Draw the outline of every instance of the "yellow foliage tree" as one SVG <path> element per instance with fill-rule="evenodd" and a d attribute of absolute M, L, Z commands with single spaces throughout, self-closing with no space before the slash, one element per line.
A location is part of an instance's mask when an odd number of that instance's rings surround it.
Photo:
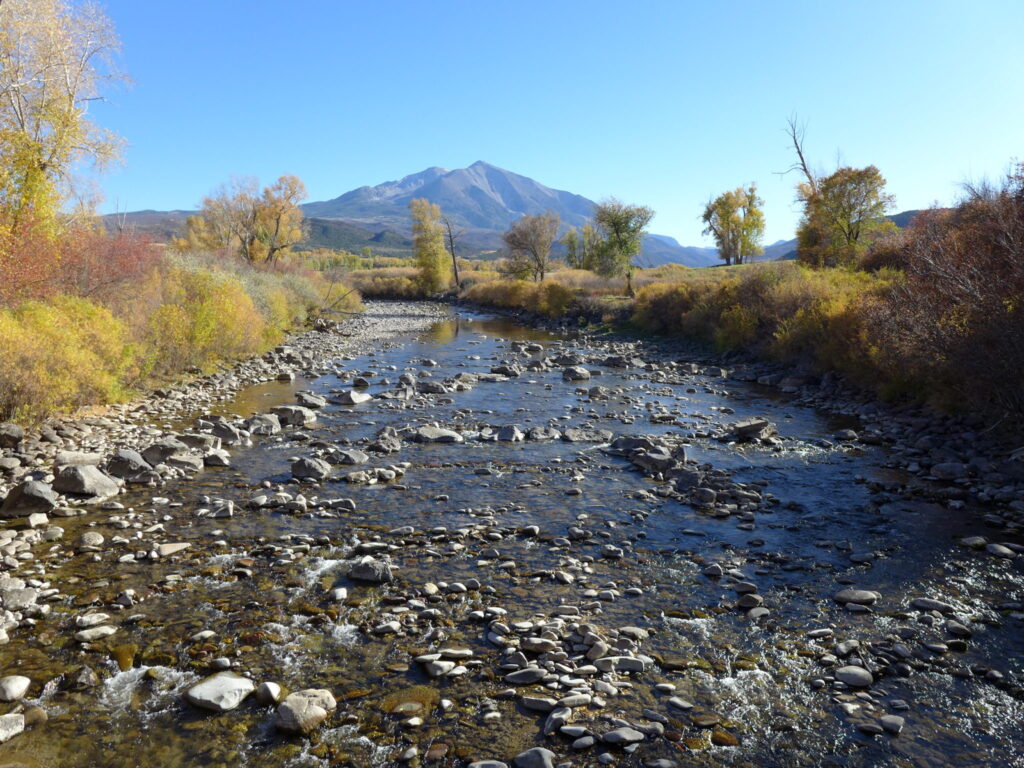
<path fill-rule="evenodd" d="M 423 198 L 416 198 L 409 203 L 413 222 L 412 228 L 416 263 L 419 270 L 417 280 L 422 290 L 428 294 L 436 294 L 448 288 L 452 279 L 451 268 L 444 240 L 444 231 L 442 227 L 440 207 Z"/>
<path fill-rule="evenodd" d="M 113 67 L 112 58 L 119 44 L 111 23 L 94 3 L 73 3 L 68 0 L 3 0 L 0 4 L 0 210 L 4 226 L 11 230 L 28 218 L 52 232 L 57 228 L 59 204 L 74 191 L 72 172 L 83 160 L 101 166 L 119 155 L 120 139 L 87 119 L 88 104 L 102 99 L 103 85 L 122 78 Z"/>
<path fill-rule="evenodd" d="M 174 240 L 173 246 L 179 251 L 231 249 L 249 263 L 267 263 L 274 264 L 304 238 L 303 215 L 299 204 L 306 196 L 306 189 L 302 181 L 295 175 L 283 175 L 277 181 L 260 191 L 256 179 L 235 179 L 202 200 L 200 213 L 187 219 L 185 236 Z"/>

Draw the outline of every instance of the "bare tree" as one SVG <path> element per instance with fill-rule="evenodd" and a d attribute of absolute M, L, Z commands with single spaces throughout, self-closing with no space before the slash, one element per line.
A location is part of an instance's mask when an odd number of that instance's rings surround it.
<path fill-rule="evenodd" d="M 528 270 L 536 281 L 544 280 L 550 260 L 551 247 L 559 229 L 560 217 L 556 212 L 550 210 L 543 214 L 532 215 L 528 214 L 515 221 L 503 235 L 503 239 L 514 260 L 524 260 L 528 265 Z"/>
<path fill-rule="evenodd" d="M 449 216 L 443 214 L 442 221 L 445 231 L 445 237 L 446 245 L 451 257 L 452 261 L 454 279 L 457 290 L 461 289 L 461 283 L 456 253 L 456 246 L 459 239 L 464 235 L 466 230 L 455 226 Z"/>

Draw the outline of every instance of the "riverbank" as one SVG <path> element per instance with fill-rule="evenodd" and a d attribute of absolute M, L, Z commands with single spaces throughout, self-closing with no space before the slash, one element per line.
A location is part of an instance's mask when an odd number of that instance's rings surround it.
<path fill-rule="evenodd" d="M 158 420 L 180 422 L 231 399 L 240 389 L 264 381 L 293 380 L 296 376 L 314 378 L 329 370 L 338 361 L 400 335 L 422 331 L 448 313 L 447 307 L 429 302 L 368 302 L 364 311 L 339 322 L 320 321 L 318 329 L 292 334 L 285 343 L 260 356 L 242 360 L 226 371 L 191 378 L 175 386 L 156 389 L 144 397 L 126 403 L 90 408 L 92 415 L 58 417 L 28 431 L 13 423 L 0 424 L 0 495 L 7 495 L 14 486 L 30 476 L 51 483 L 56 470 L 62 463 L 99 464 L 111 450 L 126 449 L 141 451 L 154 435 L 151 424 Z"/>

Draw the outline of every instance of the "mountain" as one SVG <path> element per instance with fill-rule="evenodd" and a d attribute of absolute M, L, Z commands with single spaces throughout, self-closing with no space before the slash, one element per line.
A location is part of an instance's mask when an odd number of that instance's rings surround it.
<path fill-rule="evenodd" d="M 372 187 L 364 186 L 327 201 L 307 203 L 302 207 L 307 217 L 341 221 L 364 228 L 388 229 L 407 237 L 411 230 L 408 206 L 413 198 L 425 198 L 436 204 L 465 231 L 460 243 L 467 252 L 483 254 L 500 250 L 502 245 L 501 235 L 511 223 L 525 214 L 536 214 L 551 210 L 560 215 L 564 230 L 570 226 L 580 227 L 591 218 L 596 203 L 580 195 L 550 188 L 530 178 L 479 161 L 466 168 L 453 170 L 435 167 Z M 669 236 L 649 235 L 638 262 L 648 267 L 673 262 L 694 266 L 705 266 L 716 261 L 714 249 L 684 247 Z"/>
<path fill-rule="evenodd" d="M 303 205 L 304 212 L 309 216 L 378 225 L 383 224 L 400 229 L 410 229 L 408 205 L 413 198 L 425 198 L 438 205 L 461 226 L 476 229 L 503 231 L 515 220 L 527 213 L 542 213 L 547 210 L 555 210 L 568 226 L 582 226 L 592 214 L 594 203 L 581 196 L 547 187 L 531 179 L 479 161 L 465 169 L 449 170 L 434 167 L 394 182 L 386 182 L 374 187 L 361 187 L 332 200 Z"/>

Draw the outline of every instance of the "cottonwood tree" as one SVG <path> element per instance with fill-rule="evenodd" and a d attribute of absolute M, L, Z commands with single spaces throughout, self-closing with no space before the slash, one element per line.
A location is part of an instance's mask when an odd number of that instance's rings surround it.
<path fill-rule="evenodd" d="M 526 215 L 515 221 L 503 235 L 503 239 L 511 255 L 510 271 L 532 275 L 534 281 L 543 281 L 549 266 L 551 249 L 560 225 L 560 218 L 558 214 L 550 210 L 543 214 Z"/>
<path fill-rule="evenodd" d="M 448 266 L 448 255 L 445 245 L 441 210 L 439 206 L 424 198 L 417 198 L 410 201 L 414 254 L 419 271 L 417 281 L 424 292 L 428 294 L 435 294 L 447 289 L 451 281 L 451 273 Z"/>
<path fill-rule="evenodd" d="M 561 242 L 566 251 L 566 261 L 571 268 L 578 269 L 592 269 L 602 241 L 600 231 L 591 223 L 587 221 L 579 232 L 575 227 L 570 227 L 563 237 Z"/>
<path fill-rule="evenodd" d="M 720 257 L 727 265 L 748 263 L 763 252 L 761 242 L 764 232 L 763 200 L 757 195 L 756 185 L 752 183 L 748 188 L 740 187 L 723 193 L 706 205 L 702 219 L 706 226 L 702 234 L 714 236 Z"/>
<path fill-rule="evenodd" d="M 26 217 L 52 233 L 57 226 L 62 201 L 71 194 L 74 184 L 73 172 L 84 161 L 100 167 L 117 158 L 122 143 L 116 135 L 97 126 L 88 116 L 89 103 L 102 99 L 104 90 L 124 78 L 114 67 L 113 57 L 120 45 L 111 23 L 96 4 L 54 0 L 1 0 L 0 5 L 0 211 L 8 228 L 16 228 Z"/>
<path fill-rule="evenodd" d="M 645 206 L 627 205 L 613 197 L 599 203 L 595 210 L 594 221 L 602 236 L 602 243 L 594 259 L 594 271 L 605 277 L 613 277 L 624 274 L 627 280 L 627 292 L 630 297 L 634 295 L 632 280 L 634 267 L 633 260 L 640 253 L 647 226 L 654 215 L 653 209 Z"/>
<path fill-rule="evenodd" d="M 794 117 L 789 119 L 786 131 L 797 159 L 786 172 L 797 171 L 805 177 L 797 186 L 797 199 L 804 206 L 797 234 L 797 259 L 814 267 L 826 267 L 852 263 L 863 255 L 874 240 L 896 230 L 896 226 L 884 217 L 896 200 L 885 191 L 886 181 L 878 168 L 872 165 L 864 168 L 841 167 L 828 175 L 817 174 L 809 167 L 804 149 L 804 129 Z"/>
<path fill-rule="evenodd" d="M 185 236 L 174 241 L 174 246 L 180 250 L 198 249 L 205 250 L 229 249 L 248 262 L 274 264 L 304 238 L 303 215 L 299 204 L 306 196 L 305 185 L 296 175 L 284 175 L 261 191 L 255 179 L 234 179 L 203 199 L 199 214 L 187 220 Z"/>

